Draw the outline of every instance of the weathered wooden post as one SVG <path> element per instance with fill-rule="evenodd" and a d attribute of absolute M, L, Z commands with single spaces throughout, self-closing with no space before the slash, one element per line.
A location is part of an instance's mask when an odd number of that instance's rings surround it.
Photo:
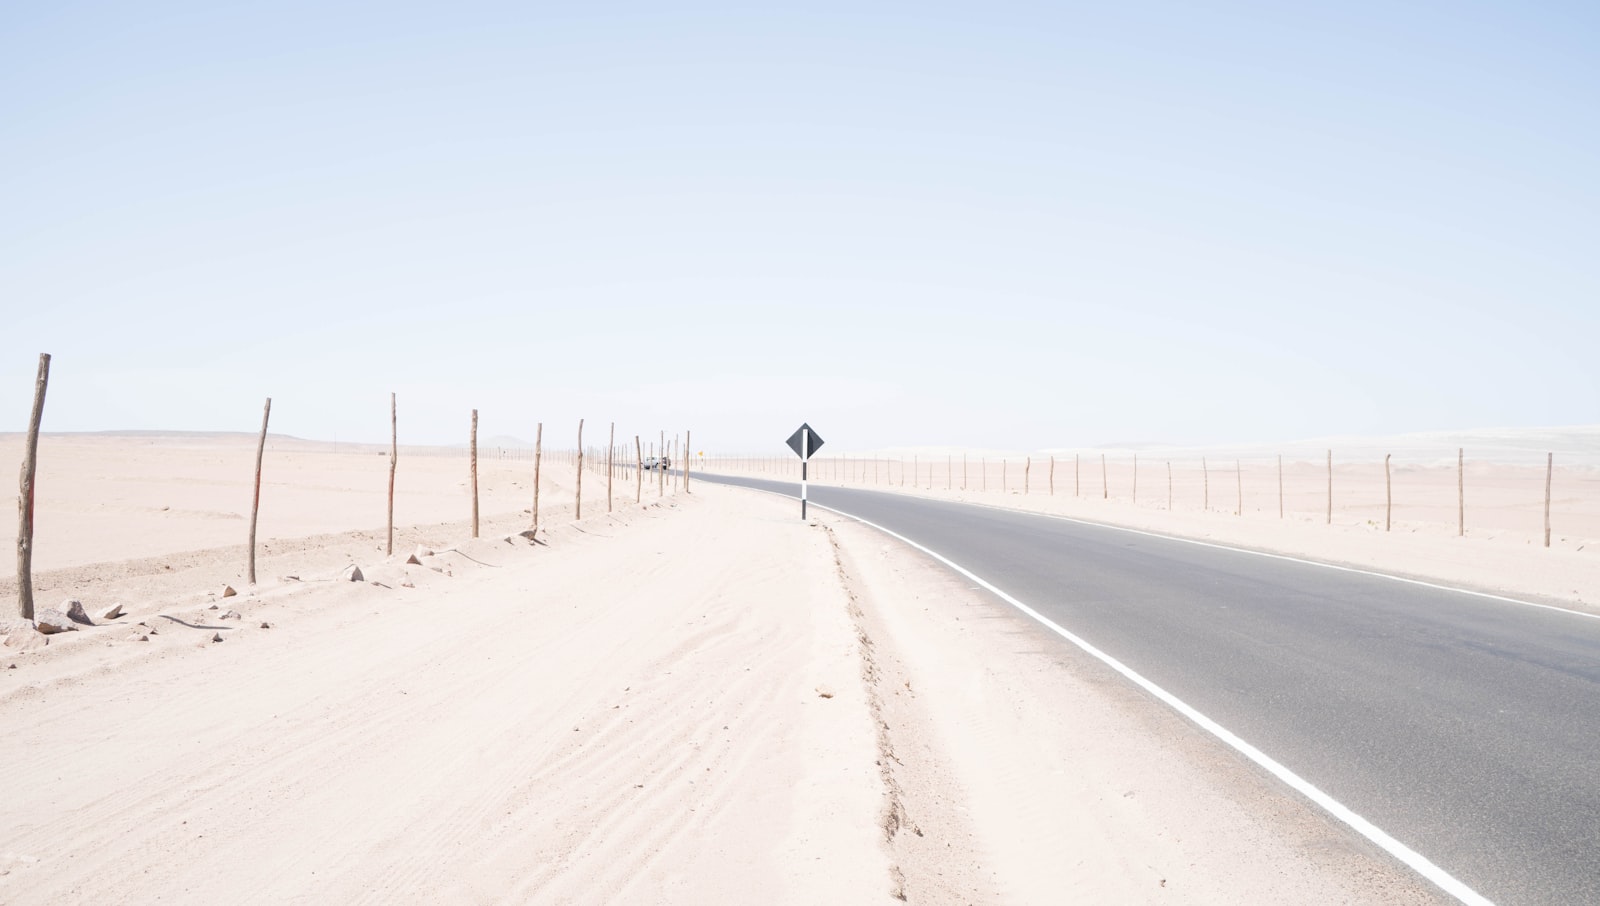
<path fill-rule="evenodd" d="M 613 512 L 613 485 L 615 441 L 614 434 L 615 424 L 611 422 L 607 451 L 607 513 Z"/>
<path fill-rule="evenodd" d="M 386 555 L 392 556 L 393 552 L 394 518 L 394 499 L 395 479 L 397 464 L 397 415 L 396 394 L 391 392 L 391 454 L 388 487 L 388 507 Z"/>
<path fill-rule="evenodd" d="M 248 557 L 247 580 L 250 585 L 256 584 L 256 541 L 262 470 L 264 454 L 264 448 L 268 430 L 271 402 L 270 396 L 265 402 L 262 425 L 259 440 L 255 468 L 254 490 L 249 531 L 248 545 L 249 553 Z"/>
<path fill-rule="evenodd" d="M 538 422 L 536 430 L 536 436 L 534 462 L 534 489 L 532 508 L 532 520 L 530 530 L 531 536 L 535 538 L 538 530 L 542 457 L 542 422 Z"/>
<path fill-rule="evenodd" d="M 690 493 L 690 463 L 693 457 L 692 446 L 692 433 L 687 428 L 685 432 L 684 450 L 683 473 L 684 490 L 686 494 Z"/>
<path fill-rule="evenodd" d="M 1053 497 L 1054 491 L 1054 458 L 1052 453 L 1049 458 L 1048 482 L 1049 486 L 1049 495 Z"/>
<path fill-rule="evenodd" d="M 1103 499 L 1108 499 L 1108 480 L 1106 458 L 1106 454 L 1102 453 L 1102 473 L 1103 495 Z"/>
<path fill-rule="evenodd" d="M 1024 496 L 1028 495 L 1030 490 L 1031 455 L 1025 459 L 1024 482 Z"/>
<path fill-rule="evenodd" d="M 1553 452 L 1547 454 L 1547 469 L 1544 508 L 1544 547 L 1549 549 L 1551 538 L 1551 526 L 1550 521 L 1551 495 L 1553 471 Z"/>
<path fill-rule="evenodd" d="M 1386 499 L 1386 507 L 1385 532 L 1391 531 L 1392 521 L 1392 487 L 1391 464 L 1391 454 L 1386 454 L 1384 463 L 1385 469 Z"/>
<path fill-rule="evenodd" d="M 1327 524 L 1331 525 L 1331 519 L 1333 504 L 1333 470 L 1331 448 L 1327 453 L 1327 479 L 1328 483 L 1327 506 L 1327 516 L 1326 520 Z"/>
<path fill-rule="evenodd" d="M 479 501 L 477 436 L 478 420 L 478 410 L 473 409 L 471 416 L 471 430 L 469 447 L 471 479 L 472 511 L 471 537 L 475 538 L 479 537 Z"/>
<path fill-rule="evenodd" d="M 35 615 L 31 570 L 35 503 L 35 485 L 38 439 L 47 387 L 51 355 L 42 353 L 39 360 L 34 399 L 29 421 L 20 478 L 19 525 L 17 546 L 18 562 L 17 572 L 19 601 L 19 617 L 31 621 Z"/>
<path fill-rule="evenodd" d="M 1237 492 L 1236 509 L 1235 516 L 1242 516 L 1242 467 L 1240 461 L 1236 459 L 1236 486 Z"/>
<path fill-rule="evenodd" d="M 574 520 L 581 519 L 581 489 L 583 469 L 584 452 L 582 442 L 582 435 L 584 420 L 580 419 L 578 431 L 576 473 L 575 508 Z"/>
<path fill-rule="evenodd" d="M 639 435 L 635 435 L 636 447 L 636 504 L 642 503 L 642 444 Z"/>

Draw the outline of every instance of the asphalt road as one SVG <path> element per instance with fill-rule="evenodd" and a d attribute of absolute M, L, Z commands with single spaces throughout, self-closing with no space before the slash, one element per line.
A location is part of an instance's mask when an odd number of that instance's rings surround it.
<path fill-rule="evenodd" d="M 1027 514 L 877 492 L 812 486 L 810 500 L 888 528 L 958 563 L 1156 683 L 1491 900 L 1499 903 L 1600 904 L 1600 619 L 1289 561 Z M 799 494 L 797 484 L 705 475 L 693 479 Z"/>

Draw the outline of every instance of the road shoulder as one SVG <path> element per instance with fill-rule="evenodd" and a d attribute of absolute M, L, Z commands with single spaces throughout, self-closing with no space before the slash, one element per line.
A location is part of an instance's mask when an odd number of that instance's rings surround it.
<path fill-rule="evenodd" d="M 1432 887 L 1161 705 L 1015 611 L 909 548 L 853 521 L 829 516 L 824 520 L 837 541 L 840 564 L 876 656 L 889 741 L 898 757 L 893 771 L 904 794 L 905 821 L 921 834 L 896 839 L 897 855 L 913 902 L 1041 902 L 1061 899 L 1106 902 L 1444 903 Z M 950 874 L 968 897 L 951 896 Z"/>

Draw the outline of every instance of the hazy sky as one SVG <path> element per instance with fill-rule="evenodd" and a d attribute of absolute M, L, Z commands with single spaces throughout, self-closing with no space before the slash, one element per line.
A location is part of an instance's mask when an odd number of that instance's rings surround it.
<path fill-rule="evenodd" d="M 389 3 L 10 3 L 0 15 L 0 431 L 24 427 L 38 352 L 55 355 L 45 429 L 255 430 L 263 397 L 274 396 L 274 430 L 316 438 L 386 438 L 388 392 L 399 392 L 403 440 L 460 442 L 476 406 L 486 434 L 570 434 L 579 416 L 629 432 L 690 429 L 708 450 L 773 448 L 804 418 L 837 449 L 940 444 L 1032 448 L 1146 441 L 1198 443 L 1600 421 L 1600 7 L 1586 3 L 801 3 L 781 12 L 754 4 Z"/>

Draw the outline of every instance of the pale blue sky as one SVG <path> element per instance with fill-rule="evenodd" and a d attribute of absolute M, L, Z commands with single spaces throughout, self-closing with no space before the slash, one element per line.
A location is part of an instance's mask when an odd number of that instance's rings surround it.
<path fill-rule="evenodd" d="M 532 423 L 618 422 L 624 432 L 691 429 L 712 450 L 774 448 L 806 419 L 837 448 L 932 445 L 1051 447 L 1149 441 L 1191 444 L 1482 427 L 1595 423 L 1600 376 L 1600 12 L 1590 4 L 819 4 L 780 10 L 731 5 L 452 3 L 197 3 L 0 5 L 0 431 L 24 426 L 37 352 L 55 354 L 46 430 L 153 428 L 253 430 L 262 397 L 274 396 L 274 429 L 307 437 L 384 438 L 389 390 L 400 392 L 403 437 L 416 442 L 458 442 L 476 406 L 486 434 L 532 435 Z"/>

